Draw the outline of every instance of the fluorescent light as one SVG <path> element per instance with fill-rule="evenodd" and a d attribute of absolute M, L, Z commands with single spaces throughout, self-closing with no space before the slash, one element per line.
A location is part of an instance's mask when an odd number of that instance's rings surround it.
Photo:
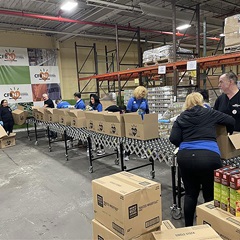
<path fill-rule="evenodd" d="M 183 30 L 188 28 L 192 26 L 189 24 L 185 24 L 183 25 L 182 25 L 176 28 L 178 30 Z"/>
<path fill-rule="evenodd" d="M 226 34 L 222 33 L 218 36 L 223 37 L 225 37 L 225 35 Z"/>
<path fill-rule="evenodd" d="M 60 10 L 64 10 L 69 11 L 76 7 L 78 4 L 76 1 L 68 1 L 64 3 L 63 3 L 60 8 L 62 9 Z"/>

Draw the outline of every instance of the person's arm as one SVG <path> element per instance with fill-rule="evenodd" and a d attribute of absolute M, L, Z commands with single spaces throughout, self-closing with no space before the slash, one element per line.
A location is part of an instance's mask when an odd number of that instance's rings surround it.
<path fill-rule="evenodd" d="M 146 114 L 149 114 L 149 107 L 147 99 L 146 101 L 146 112 L 145 110 Z"/>
<path fill-rule="evenodd" d="M 180 147 L 179 146 L 182 141 L 182 131 L 177 121 L 175 121 L 173 125 L 169 139 L 171 143 L 175 145 L 176 147 Z"/>
<path fill-rule="evenodd" d="M 97 106 L 97 110 L 98 112 L 102 112 L 102 104 L 100 102 Z"/>
<path fill-rule="evenodd" d="M 132 107 L 134 99 L 135 98 L 130 98 L 127 104 L 126 111 L 127 112 L 132 112 Z"/>
<path fill-rule="evenodd" d="M 218 97 L 215 102 L 214 107 L 213 105 L 213 109 L 218 110 L 219 108 L 219 97 Z"/>
<path fill-rule="evenodd" d="M 2 108 L 0 106 L 0 125 L 3 126 L 2 115 Z"/>
<path fill-rule="evenodd" d="M 229 133 L 232 133 L 234 129 L 235 121 L 235 119 L 231 116 L 227 114 L 221 112 L 217 110 L 211 110 L 213 115 L 216 120 L 216 123 L 222 125 L 226 126 L 228 130 Z"/>
<path fill-rule="evenodd" d="M 81 100 L 79 104 L 79 108 L 83 110 L 85 109 L 85 104 L 83 100 Z"/>

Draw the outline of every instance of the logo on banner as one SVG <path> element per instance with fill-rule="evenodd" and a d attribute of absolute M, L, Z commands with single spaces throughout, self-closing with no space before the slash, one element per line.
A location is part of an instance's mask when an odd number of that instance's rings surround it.
<path fill-rule="evenodd" d="M 4 93 L 4 97 L 11 99 L 14 99 L 15 101 L 19 99 L 22 99 L 23 96 L 28 96 L 28 93 L 26 92 L 20 92 L 18 87 L 16 90 L 15 86 L 12 90 L 10 87 L 10 91 L 6 93 Z"/>
<path fill-rule="evenodd" d="M 24 59 L 24 56 L 16 55 L 14 50 L 8 49 L 9 50 L 5 49 L 5 53 L 4 54 L 0 54 L 0 59 L 3 59 L 4 61 L 15 62 L 18 60 L 16 59 Z"/>
<path fill-rule="evenodd" d="M 34 77 L 40 79 L 38 80 L 42 80 L 45 81 L 50 80 L 51 76 L 53 78 L 57 76 L 54 74 L 50 74 L 46 68 L 46 70 L 44 69 L 41 70 L 40 68 L 40 73 L 36 74 L 34 74 Z"/>

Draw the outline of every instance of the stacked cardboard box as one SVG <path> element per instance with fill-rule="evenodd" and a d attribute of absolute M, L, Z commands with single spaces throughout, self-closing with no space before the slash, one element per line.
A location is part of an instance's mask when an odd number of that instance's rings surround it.
<path fill-rule="evenodd" d="M 151 239 L 149 238 L 143 237 L 143 235 L 160 227 L 162 221 L 161 214 L 161 193 L 160 184 L 152 181 L 127 172 L 122 172 L 116 174 L 104 177 L 93 181 L 92 184 L 93 195 L 94 213 L 95 220 L 93 221 L 94 239 L 122 239 L 126 240 L 133 239 Z M 114 238 L 115 234 L 119 237 Z M 106 234 L 103 236 L 100 234 Z"/>
<path fill-rule="evenodd" d="M 2 126 L 0 126 L 0 149 L 1 149 L 13 146 L 16 144 L 15 137 L 16 139 L 16 133 L 11 133 L 9 136 L 6 132 Z"/>
<path fill-rule="evenodd" d="M 240 217 L 232 216 L 229 212 L 225 211 L 218 207 L 215 207 L 213 202 L 208 202 L 210 203 L 205 203 L 201 205 L 197 206 L 196 212 L 197 218 L 197 224 L 199 225 L 203 224 L 207 224 L 211 226 L 221 237 L 222 239 L 227 240 L 235 240 L 240 239 Z"/>
<path fill-rule="evenodd" d="M 224 52 L 227 53 L 231 52 L 240 51 L 240 14 L 239 14 L 232 16 L 225 19 L 224 33 L 225 37 L 225 47 Z"/>
<path fill-rule="evenodd" d="M 234 215 L 235 216 L 239 217 L 239 222 L 240 220 L 240 174 L 236 174 L 230 177 L 230 213 Z"/>

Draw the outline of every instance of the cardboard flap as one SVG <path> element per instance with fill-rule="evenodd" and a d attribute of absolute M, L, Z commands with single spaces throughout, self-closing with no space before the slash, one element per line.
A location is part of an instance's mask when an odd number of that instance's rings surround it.
<path fill-rule="evenodd" d="M 104 117 L 106 122 L 115 123 L 120 123 L 123 119 L 123 118 L 122 114 L 118 113 L 115 113 L 109 112 L 105 114 L 104 113 Z"/>
<path fill-rule="evenodd" d="M 0 138 L 2 138 L 8 136 L 5 130 L 1 125 L 0 127 Z"/>
<path fill-rule="evenodd" d="M 45 113 L 48 114 L 53 114 L 54 109 L 52 108 L 45 108 Z"/>
<path fill-rule="evenodd" d="M 37 111 L 43 114 L 44 114 L 45 108 L 41 107 L 42 108 L 38 108 Z"/>
<path fill-rule="evenodd" d="M 229 135 L 229 138 L 233 145 L 234 145 L 235 149 L 240 149 L 240 133 L 237 134 Z"/>
<path fill-rule="evenodd" d="M 142 124 L 143 122 L 142 117 L 137 113 L 128 113 L 123 115 L 124 119 L 125 122 L 127 123 L 131 123 Z"/>
<path fill-rule="evenodd" d="M 93 120 L 94 118 L 94 114 L 98 113 L 95 111 L 85 111 L 85 115 L 87 119 L 89 119 Z"/>
<path fill-rule="evenodd" d="M 69 116 L 74 117 L 81 118 L 85 118 L 85 112 L 81 110 L 77 110 L 79 109 L 75 110 L 72 110 L 68 111 Z"/>
<path fill-rule="evenodd" d="M 23 113 L 25 111 L 18 109 L 14 109 L 16 110 L 12 111 L 12 114 L 18 114 L 18 115 Z"/>
<path fill-rule="evenodd" d="M 23 111 L 24 109 L 24 107 L 18 104 L 17 109 L 18 109 Z"/>
<path fill-rule="evenodd" d="M 54 114 L 57 114 L 62 116 L 67 115 L 69 114 L 67 113 L 71 110 L 67 109 L 54 109 L 57 111 L 54 111 Z"/>

